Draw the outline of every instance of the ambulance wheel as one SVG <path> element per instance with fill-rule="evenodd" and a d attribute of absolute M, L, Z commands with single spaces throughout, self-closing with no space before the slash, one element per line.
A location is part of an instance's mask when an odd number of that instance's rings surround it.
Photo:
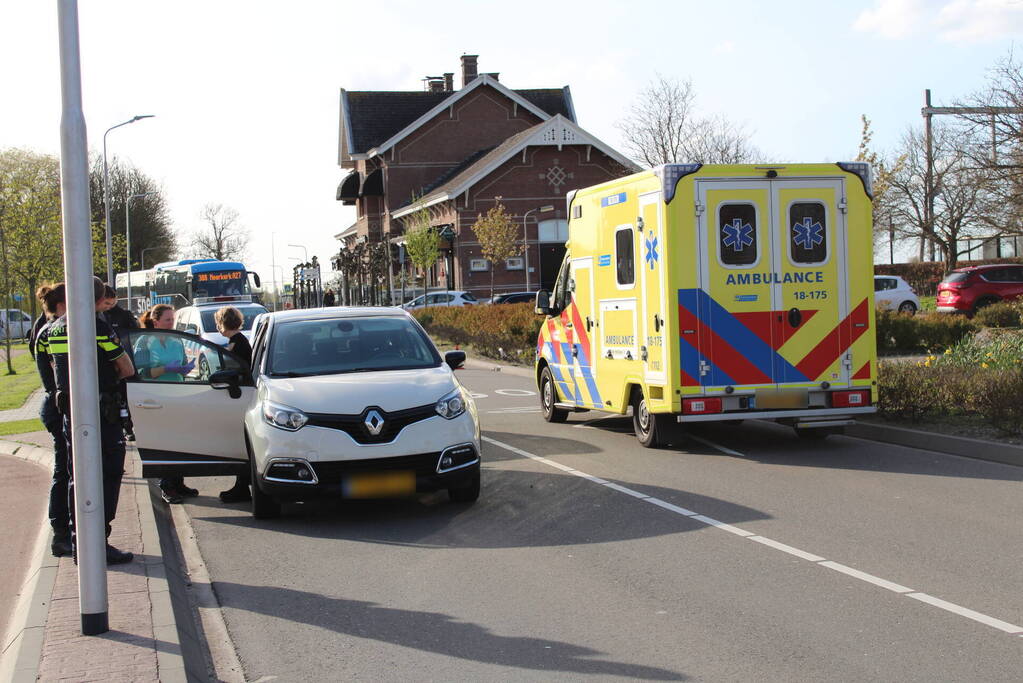
<path fill-rule="evenodd" d="M 667 444 L 671 439 L 677 428 L 677 424 L 673 423 L 675 416 L 671 414 L 654 414 L 649 412 L 647 402 L 641 391 L 637 390 L 634 395 L 633 402 L 633 418 L 634 430 L 641 445 L 648 448 L 659 448 Z"/>
<path fill-rule="evenodd" d="M 540 386 L 540 392 L 543 415 L 545 420 L 552 423 L 561 423 L 566 421 L 569 411 L 556 406 L 557 400 L 557 390 L 549 367 L 545 367 L 541 373 Z"/>

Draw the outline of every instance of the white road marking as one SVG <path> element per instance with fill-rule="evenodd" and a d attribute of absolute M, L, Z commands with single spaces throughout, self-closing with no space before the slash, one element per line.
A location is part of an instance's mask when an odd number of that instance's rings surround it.
<path fill-rule="evenodd" d="M 792 555 L 865 582 L 908 597 L 1013 635 L 1023 636 L 1023 626 L 1018 626 L 914 590 L 901 585 L 759 535 L 642 493 L 616 483 L 608 481 L 486 436 L 482 436 L 483 441 L 543 464 L 590 481 L 685 517 Z M 726 449 L 698 438 L 714 448 L 742 457 L 739 453 Z"/>
<path fill-rule="evenodd" d="M 744 454 L 720 445 L 703 438 L 687 432 L 684 436 L 697 441 L 727 454 L 738 457 L 746 457 Z"/>
<path fill-rule="evenodd" d="M 535 396 L 536 392 L 520 389 L 498 389 L 493 392 L 505 396 L 518 397 Z"/>
<path fill-rule="evenodd" d="M 470 397 L 474 399 L 483 399 L 488 397 L 488 394 L 478 393 L 474 392 L 470 392 Z"/>

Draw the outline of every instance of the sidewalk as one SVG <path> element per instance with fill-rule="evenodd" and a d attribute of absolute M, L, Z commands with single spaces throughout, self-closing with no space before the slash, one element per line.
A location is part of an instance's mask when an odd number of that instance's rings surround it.
<path fill-rule="evenodd" d="M 110 542 L 118 548 L 136 553 L 133 563 L 108 568 L 108 603 L 110 631 L 100 636 L 81 636 L 77 568 L 70 557 L 53 558 L 49 550 L 51 535 L 43 519 L 30 573 L 23 586 L 0 656 L 0 681 L 100 680 L 105 681 L 185 681 L 186 675 L 147 481 L 141 478 L 141 464 L 134 449 L 129 449 L 116 517 Z M 16 456 L 50 470 L 53 449 L 0 440 L 0 453 Z"/>

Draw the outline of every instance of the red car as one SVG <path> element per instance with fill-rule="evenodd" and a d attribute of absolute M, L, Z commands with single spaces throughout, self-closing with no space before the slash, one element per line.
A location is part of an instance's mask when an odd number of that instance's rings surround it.
<path fill-rule="evenodd" d="M 957 269 L 948 274 L 937 287 L 936 309 L 941 312 L 973 314 L 982 307 L 1004 300 L 1013 300 L 1023 295 L 1023 265 L 1009 264 L 991 264 Z"/>

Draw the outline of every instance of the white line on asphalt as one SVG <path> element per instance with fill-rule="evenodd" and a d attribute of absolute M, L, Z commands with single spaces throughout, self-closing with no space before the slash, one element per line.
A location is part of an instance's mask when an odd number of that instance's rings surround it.
<path fill-rule="evenodd" d="M 1023 627 L 1015 625 L 914 590 L 813 554 L 753 533 L 656 498 L 613 482 L 608 481 L 486 436 L 482 436 L 483 441 L 543 464 L 593 482 L 693 520 L 784 552 L 851 577 L 914 599 L 1005 632 L 1023 637 Z M 704 441 L 708 445 L 738 456 L 743 455 Z"/>
<path fill-rule="evenodd" d="M 529 390 L 515 389 L 498 389 L 493 392 L 504 396 L 517 397 L 535 396 L 537 393 Z"/>
<path fill-rule="evenodd" d="M 686 432 L 685 436 L 692 439 L 730 455 L 738 457 L 746 457 L 744 454 L 720 445 L 703 438 Z"/>

